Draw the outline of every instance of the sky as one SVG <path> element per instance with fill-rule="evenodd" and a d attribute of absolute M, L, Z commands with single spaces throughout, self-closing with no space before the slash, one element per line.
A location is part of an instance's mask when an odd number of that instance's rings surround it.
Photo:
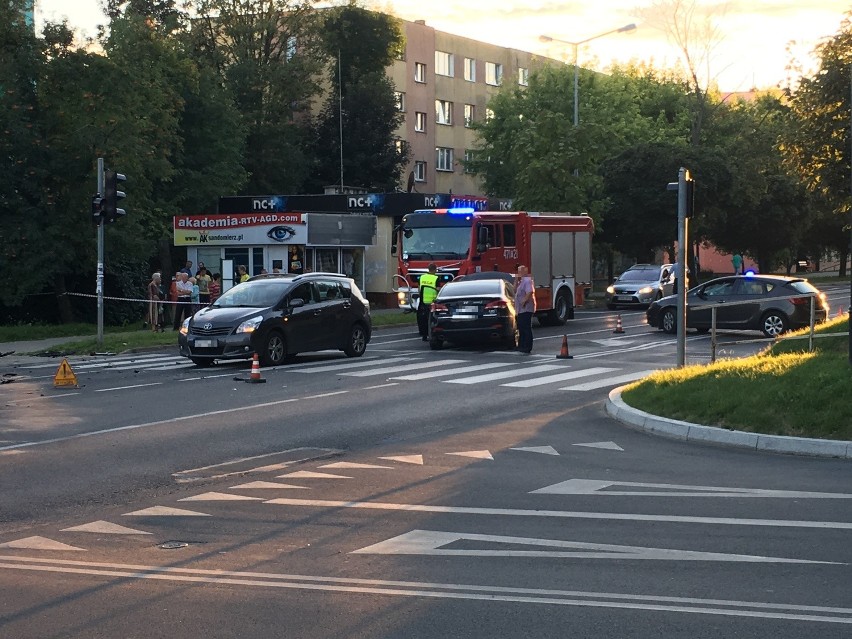
<path fill-rule="evenodd" d="M 440 0 L 370 0 L 366 3 L 375 8 L 387 10 L 406 20 L 424 19 L 427 24 L 439 30 L 572 62 L 573 47 L 565 44 L 540 42 L 540 35 L 546 35 L 569 42 L 581 41 L 632 23 L 639 27 L 632 32 L 607 35 L 579 47 L 578 53 L 581 66 L 603 69 L 612 62 L 650 61 L 657 68 L 677 67 L 680 55 L 663 33 L 643 12 L 659 0 Z M 789 61 L 788 44 L 807 73 L 814 71 L 816 62 L 810 53 L 820 40 L 838 33 L 845 14 L 852 6 L 849 0 L 697 0 L 701 4 L 714 7 L 715 25 L 721 38 L 710 59 L 709 75 L 723 91 L 747 91 L 754 87 L 762 89 L 783 85 L 788 75 L 785 69 Z M 65 18 L 84 35 L 95 36 L 96 24 L 104 22 L 99 0 L 36 0 L 36 20 L 60 20 Z"/>

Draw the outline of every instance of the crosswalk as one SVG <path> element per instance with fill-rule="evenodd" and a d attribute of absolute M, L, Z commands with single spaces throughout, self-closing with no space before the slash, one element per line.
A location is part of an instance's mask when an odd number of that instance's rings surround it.
<path fill-rule="evenodd" d="M 621 368 L 604 366 L 583 367 L 579 362 L 553 362 L 552 358 L 537 357 L 520 359 L 512 353 L 503 353 L 504 361 L 482 362 L 464 355 L 437 359 L 421 352 L 411 351 L 390 355 L 367 355 L 357 360 L 342 357 L 311 362 L 300 362 L 275 369 L 287 375 L 332 375 L 360 379 L 381 378 L 390 382 L 413 382 L 425 380 L 463 386 L 485 384 L 511 388 L 531 388 L 556 384 L 558 390 L 575 391 L 586 391 L 615 386 L 639 379 L 648 375 L 655 370 L 628 371 Z M 195 368 L 194 364 L 185 358 L 177 355 L 150 354 L 68 359 L 76 374 L 112 371 L 178 371 Z M 34 379 L 40 370 L 51 374 L 57 363 L 27 366 Z M 230 376 L 236 371 L 233 366 L 219 375 L 205 371 L 205 377 Z"/>

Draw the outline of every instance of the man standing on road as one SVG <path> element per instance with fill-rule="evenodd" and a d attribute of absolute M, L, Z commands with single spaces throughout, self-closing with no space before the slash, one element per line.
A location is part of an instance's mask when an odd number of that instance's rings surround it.
<path fill-rule="evenodd" d="M 533 338 L 531 326 L 532 317 L 536 309 L 535 292 L 534 282 L 525 265 L 519 265 L 517 271 L 515 291 L 516 320 L 519 334 L 518 351 L 527 354 L 531 353 L 533 345 Z"/>
<path fill-rule="evenodd" d="M 192 299 L 193 284 L 188 281 L 188 277 L 185 272 L 179 272 L 180 279 L 176 282 L 177 302 L 175 310 L 174 329 L 175 331 L 179 330 L 185 317 L 190 317 L 193 312 L 191 307 Z"/>
<path fill-rule="evenodd" d="M 429 322 L 430 318 L 431 304 L 437 296 L 438 277 L 436 276 L 437 268 L 434 263 L 430 263 L 428 267 L 428 272 L 423 274 L 419 280 L 420 302 L 418 306 L 417 313 L 418 327 L 420 335 L 423 341 L 427 341 L 429 336 Z"/>

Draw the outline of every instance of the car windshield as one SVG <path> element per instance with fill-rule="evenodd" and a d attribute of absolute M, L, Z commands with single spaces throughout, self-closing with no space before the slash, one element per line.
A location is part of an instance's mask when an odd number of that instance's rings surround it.
<path fill-rule="evenodd" d="M 225 292 L 212 306 L 219 308 L 233 308 L 240 307 L 267 308 L 276 304 L 283 296 L 285 291 L 289 289 L 291 283 L 278 280 L 256 280 L 258 281 L 245 282 L 237 285 Z"/>
<path fill-rule="evenodd" d="M 470 226 L 455 226 L 453 227 L 437 227 L 407 228 L 403 234 L 402 241 L 402 251 L 403 259 L 464 259 L 468 254 L 471 235 Z"/>
<path fill-rule="evenodd" d="M 642 281 L 644 282 L 657 280 L 659 277 L 659 268 L 645 268 L 643 269 L 631 269 L 623 273 L 618 279 L 620 282 L 638 281 Z"/>
<path fill-rule="evenodd" d="M 493 280 L 468 280 L 448 283 L 439 291 L 438 300 L 459 297 L 482 296 L 500 296 L 502 292 L 502 280 L 495 279 Z"/>

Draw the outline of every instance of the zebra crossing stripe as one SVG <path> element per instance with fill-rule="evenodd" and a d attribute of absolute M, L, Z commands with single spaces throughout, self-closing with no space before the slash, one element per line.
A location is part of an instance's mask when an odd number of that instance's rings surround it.
<path fill-rule="evenodd" d="M 387 367 L 362 371 L 341 373 L 341 375 L 356 377 L 363 377 L 415 370 L 426 368 L 432 368 L 444 366 L 451 364 L 465 363 L 465 360 L 438 360 L 430 362 L 421 362 L 417 363 L 391 367 Z"/>
<path fill-rule="evenodd" d="M 577 391 L 586 391 L 631 382 L 640 379 L 657 371 L 656 368 L 637 372 L 614 377 L 608 377 L 604 379 L 566 387 L 561 388 L 558 390 Z"/>
<path fill-rule="evenodd" d="M 314 367 L 307 369 L 288 368 L 286 372 L 302 373 L 309 374 L 313 373 L 334 372 L 341 370 L 345 370 L 357 368 L 367 367 L 382 363 L 389 360 L 383 360 L 380 362 L 374 360 L 372 361 L 364 361 L 329 364 Z M 412 361 L 410 358 L 404 361 Z M 399 358 L 391 358 L 394 359 L 401 359 Z"/>
<path fill-rule="evenodd" d="M 444 383 L 463 384 L 474 384 L 513 377 L 517 377 L 537 373 L 558 370 L 565 370 L 565 365 L 541 365 L 524 368 L 514 368 L 508 371 L 503 371 L 455 380 L 444 380 Z"/>
<path fill-rule="evenodd" d="M 506 387 L 525 388 L 583 377 L 592 376 L 619 370 L 615 368 L 599 367 L 594 367 L 588 369 L 576 370 L 565 373 L 563 373 L 512 382 L 500 385 Z"/>
<path fill-rule="evenodd" d="M 116 364 L 121 365 L 131 364 L 135 362 L 141 364 L 154 361 L 163 361 L 177 359 L 181 358 L 178 356 L 165 356 L 158 354 L 156 355 L 141 355 L 129 357 L 120 357 L 104 359 L 84 360 L 68 360 L 73 368 L 80 370 L 92 368 L 99 368 L 112 366 Z M 27 366 L 28 369 L 56 368 L 56 363 L 51 363 L 32 366 Z"/>
<path fill-rule="evenodd" d="M 489 369 L 504 367 L 514 365 L 510 361 L 503 363 L 491 363 L 467 366 L 437 371 L 431 371 L 395 377 L 389 378 L 395 380 L 412 381 L 416 381 L 438 377 Z"/>

